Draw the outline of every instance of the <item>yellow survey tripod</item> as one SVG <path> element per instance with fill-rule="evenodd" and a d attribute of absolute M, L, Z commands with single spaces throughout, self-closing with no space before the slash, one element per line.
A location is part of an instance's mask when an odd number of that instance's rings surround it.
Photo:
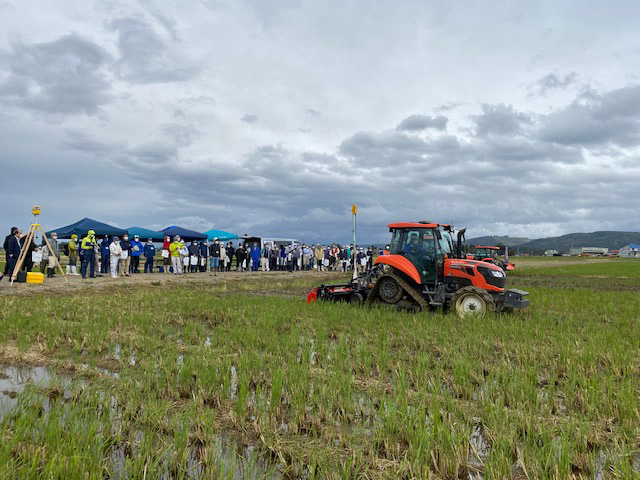
<path fill-rule="evenodd" d="M 29 247 L 35 236 L 37 230 L 41 231 L 45 242 L 51 255 L 53 255 L 56 264 L 64 278 L 68 282 L 66 275 L 59 262 L 57 257 L 54 253 L 53 249 L 47 238 L 45 233 L 38 221 L 38 216 L 41 212 L 41 208 L 35 205 L 32 209 L 32 213 L 34 216 L 34 223 L 31 224 L 30 228 L 13 271 L 11 274 L 10 285 L 12 285 L 17 277 L 20 270 L 29 251 Z"/>

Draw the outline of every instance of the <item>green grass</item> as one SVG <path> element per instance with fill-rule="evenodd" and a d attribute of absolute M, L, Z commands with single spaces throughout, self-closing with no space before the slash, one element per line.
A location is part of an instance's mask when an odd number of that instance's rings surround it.
<path fill-rule="evenodd" d="M 535 271 L 535 275 L 560 276 L 575 276 L 584 277 L 595 276 L 618 277 L 627 277 L 640 278 L 640 260 L 634 259 L 591 259 L 585 263 L 570 265 L 555 265 L 541 269 Z M 514 269 L 513 274 L 527 273 L 526 267 L 522 270 Z"/>
<path fill-rule="evenodd" d="M 55 296 L 0 297 L 0 351 L 28 361 L 46 363 L 76 379 L 70 386 L 33 387 L 19 397 L 18 407 L 1 420 L 0 469 L 10 478 L 100 478 L 114 474 L 113 452 L 121 452 L 130 478 L 155 478 L 167 472 L 175 478 L 188 478 L 195 464 L 206 468 L 206 478 L 232 476 L 235 468 L 220 453 L 220 436 L 230 436 L 237 446 L 254 445 L 257 453 L 251 464 L 258 469 L 264 461 L 286 475 L 325 478 L 466 478 L 476 455 L 469 442 L 473 432 L 481 432 L 487 451 L 479 457 L 486 478 L 508 478 L 518 460 L 530 478 L 591 478 L 598 458 L 604 456 L 607 475 L 624 479 L 640 475 L 632 468 L 640 453 L 638 400 L 640 392 L 640 296 L 635 291 L 615 289 L 618 281 L 628 288 L 640 288 L 633 261 L 569 266 L 586 273 L 563 273 L 567 266 L 515 270 L 509 285 L 530 290 L 532 306 L 528 311 L 468 321 L 440 313 L 413 315 L 325 303 L 308 306 L 302 301 L 305 289 L 318 280 L 307 278 L 249 279 L 208 286 L 114 288 L 104 291 Z M 589 275 L 608 275 L 609 289 L 592 289 Z M 119 372 L 119 378 L 96 373 L 99 367 Z M 119 360 L 114 356 L 116 344 L 121 345 Z"/>

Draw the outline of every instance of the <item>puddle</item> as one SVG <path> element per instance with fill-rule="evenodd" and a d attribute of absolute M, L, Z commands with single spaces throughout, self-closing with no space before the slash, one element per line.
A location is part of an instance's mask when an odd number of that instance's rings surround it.
<path fill-rule="evenodd" d="M 253 445 L 242 448 L 238 447 L 235 441 L 228 436 L 218 435 L 212 440 L 206 450 L 199 446 L 189 445 L 186 460 L 185 478 L 195 480 L 210 478 L 224 478 L 260 480 L 283 479 L 282 475 L 275 466 L 270 466 Z M 127 451 L 124 445 L 117 445 L 110 451 L 112 478 L 121 479 L 129 478 L 130 476 L 126 469 Z M 170 480 L 174 478 L 170 471 L 168 458 L 161 461 L 163 471 L 158 478 Z M 143 443 L 144 437 L 143 432 L 135 432 L 132 447 L 135 451 Z"/>
<path fill-rule="evenodd" d="M 601 448 L 597 454 L 593 474 L 593 480 L 603 480 L 605 477 L 604 473 L 605 473 L 606 462 L 607 460 L 605 452 Z"/>
<path fill-rule="evenodd" d="M 0 419 L 10 412 L 18 402 L 18 395 L 29 385 L 45 386 L 55 379 L 62 380 L 65 386 L 71 383 L 70 377 L 56 375 L 49 369 L 45 367 L 21 367 L 4 365 L 0 365 Z M 65 390 L 64 394 L 67 399 L 71 392 Z"/>
<path fill-rule="evenodd" d="M 213 438 L 204 449 L 199 445 L 188 445 L 186 478 L 195 479 L 216 478 L 219 473 L 222 478 L 247 479 L 282 479 L 282 473 L 264 457 L 255 446 L 239 447 L 231 437 L 221 435 Z M 50 384 L 62 384 L 64 388 L 64 398 L 70 399 L 72 378 L 60 375 L 45 367 L 22 367 L 6 365 L 0 365 L 0 420 L 17 405 L 20 395 L 28 386 L 33 385 L 45 388 Z M 138 431 L 134 433 L 131 445 L 120 444 L 113 447 L 109 454 L 112 478 L 130 478 L 130 473 L 126 471 L 128 458 L 126 453 L 143 447 L 144 434 Z M 103 391 L 100 395 L 110 395 L 109 413 L 114 431 L 120 434 L 123 427 L 119 414 L 120 408 L 116 397 Z M 235 366 L 231 368 L 232 393 L 235 397 L 237 387 L 237 372 Z M 165 479 L 174 478 L 167 458 L 162 465 L 167 470 L 159 477 Z M 95 368 L 99 372 L 119 378 L 118 374 L 105 369 Z M 43 395 L 42 406 L 45 411 L 49 410 L 49 398 Z M 178 358 L 182 361 L 182 354 Z M 168 442 L 173 441 L 168 437 Z"/>
<path fill-rule="evenodd" d="M 469 439 L 469 450 L 467 462 L 467 465 L 469 469 L 469 479 L 478 480 L 483 479 L 484 466 L 484 462 L 489 452 L 490 448 L 483 436 L 483 427 L 480 419 L 474 418 L 474 426 Z"/>
<path fill-rule="evenodd" d="M 316 363 L 315 342 L 312 338 L 310 341 L 310 365 L 315 367 Z"/>
<path fill-rule="evenodd" d="M 232 365 L 231 370 L 231 387 L 230 385 L 231 393 L 231 399 L 235 399 L 237 392 L 237 380 L 238 380 L 236 367 Z"/>

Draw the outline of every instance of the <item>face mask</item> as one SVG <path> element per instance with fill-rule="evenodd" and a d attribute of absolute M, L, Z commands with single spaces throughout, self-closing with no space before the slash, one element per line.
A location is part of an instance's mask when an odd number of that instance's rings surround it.
<path fill-rule="evenodd" d="M 215 244 L 218 244 L 218 241 L 215 241 Z"/>
<path fill-rule="evenodd" d="M 127 241 L 128 239 L 127 235 L 126 237 L 125 235 L 123 238 L 124 241 Z"/>
<path fill-rule="evenodd" d="M 152 241 L 149 241 L 146 243 L 151 244 L 152 244 Z"/>

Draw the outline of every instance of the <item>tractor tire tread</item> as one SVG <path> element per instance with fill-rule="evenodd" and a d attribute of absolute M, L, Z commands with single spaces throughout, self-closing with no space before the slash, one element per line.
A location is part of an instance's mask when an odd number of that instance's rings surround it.
<path fill-rule="evenodd" d="M 489 293 L 485 290 L 481 288 L 473 286 L 468 286 L 460 288 L 456 291 L 452 298 L 450 303 L 451 307 L 455 310 L 457 301 L 463 294 L 468 293 L 473 293 L 481 297 L 484 301 L 486 305 L 488 313 L 493 313 L 497 311 L 496 305 L 494 300 Z"/>

